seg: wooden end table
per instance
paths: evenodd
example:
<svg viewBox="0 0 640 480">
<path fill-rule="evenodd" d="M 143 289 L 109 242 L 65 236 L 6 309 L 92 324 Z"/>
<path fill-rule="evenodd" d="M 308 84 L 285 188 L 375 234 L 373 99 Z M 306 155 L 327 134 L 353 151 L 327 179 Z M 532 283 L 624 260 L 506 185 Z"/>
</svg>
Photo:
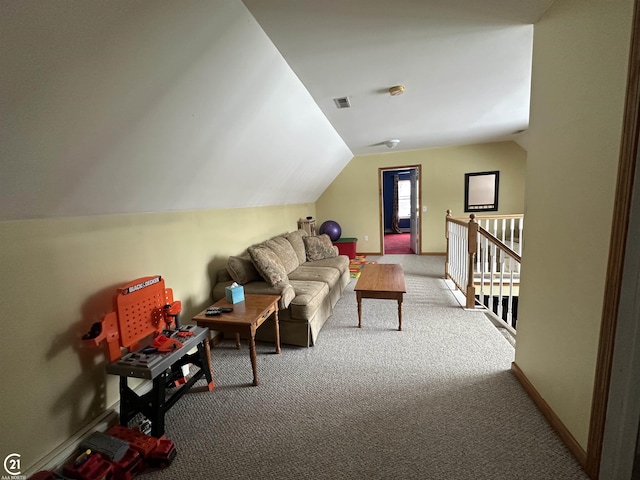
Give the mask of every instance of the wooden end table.
<svg viewBox="0 0 640 480">
<path fill-rule="evenodd" d="M 193 317 L 193 321 L 199 326 L 226 333 L 234 333 L 236 337 L 236 346 L 240 349 L 240 335 L 248 335 L 251 362 L 253 373 L 253 386 L 259 385 L 257 369 L 257 362 L 255 344 L 255 334 L 258 327 L 272 315 L 274 315 L 276 339 L 276 353 L 281 354 L 279 333 L 278 310 L 279 295 L 266 295 L 246 294 L 243 302 L 232 304 L 222 299 L 212 305 L 212 307 L 232 307 L 234 311 L 214 316 L 205 315 L 206 309 Z"/>
<path fill-rule="evenodd" d="M 358 313 L 358 328 L 361 328 L 362 312 L 362 299 L 364 298 L 397 300 L 398 306 L 399 326 L 397 330 L 402 331 L 402 308 L 403 294 L 406 293 L 405 281 L 402 266 L 398 264 L 366 264 L 354 288 L 357 297 Z"/>
</svg>

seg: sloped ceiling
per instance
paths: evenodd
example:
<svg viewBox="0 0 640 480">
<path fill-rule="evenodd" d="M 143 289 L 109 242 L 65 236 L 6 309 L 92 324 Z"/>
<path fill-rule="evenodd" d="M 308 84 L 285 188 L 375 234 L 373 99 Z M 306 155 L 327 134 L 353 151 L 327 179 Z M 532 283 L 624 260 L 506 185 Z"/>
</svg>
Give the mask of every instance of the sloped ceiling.
<svg viewBox="0 0 640 480">
<path fill-rule="evenodd" d="M 109 0 L 25 0 L 0 3 L 0 220 L 292 204 L 314 202 L 354 155 L 387 151 L 381 142 L 398 137 L 400 150 L 515 139 L 513 132 L 527 128 L 532 28 L 551 0 L 398 0 L 394 2 L 373 0 L 236 0 Z M 354 108 L 337 111 L 332 98 L 349 95 Z M 387 87 L 405 83 L 406 94 L 390 98 Z"/>
<path fill-rule="evenodd" d="M 355 155 L 385 152 L 384 141 L 395 138 L 401 140 L 396 150 L 426 148 L 497 141 L 518 140 L 528 125 L 533 25 L 549 7 L 553 0 L 348 0 L 303 1 L 299 0 L 243 0 Z M 338 110 L 332 99 L 347 96 L 351 102 L 351 109 Z M 387 89 L 400 83 L 407 88 L 403 96 L 391 97 Z"/>
<path fill-rule="evenodd" d="M 142 1 L 28 0 L 0 3 L 0 109 L 3 118 L 0 133 L 0 220 L 103 214 L 224 208 L 314 202 L 352 157 L 351 152 L 261 28 L 239 0 Z"/>
</svg>

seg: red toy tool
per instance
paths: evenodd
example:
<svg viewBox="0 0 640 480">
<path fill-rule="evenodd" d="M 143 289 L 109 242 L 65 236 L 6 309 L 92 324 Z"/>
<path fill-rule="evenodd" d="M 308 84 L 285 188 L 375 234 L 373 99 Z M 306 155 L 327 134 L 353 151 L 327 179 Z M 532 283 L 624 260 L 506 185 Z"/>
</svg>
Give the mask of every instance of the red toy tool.
<svg viewBox="0 0 640 480">
<path fill-rule="evenodd" d="M 182 343 L 172 338 L 170 338 L 164 335 L 159 335 L 153 340 L 152 347 L 156 347 L 158 352 L 170 352 L 182 347 Z"/>
</svg>

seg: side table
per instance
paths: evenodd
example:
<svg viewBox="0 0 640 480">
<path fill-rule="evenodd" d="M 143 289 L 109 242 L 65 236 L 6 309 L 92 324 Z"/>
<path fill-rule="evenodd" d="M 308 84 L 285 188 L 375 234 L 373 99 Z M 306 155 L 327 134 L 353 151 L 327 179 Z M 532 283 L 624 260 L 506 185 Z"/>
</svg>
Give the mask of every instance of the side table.
<svg viewBox="0 0 640 480">
<path fill-rule="evenodd" d="M 280 299 L 280 295 L 267 295 L 245 294 L 245 301 L 234 304 L 230 304 L 226 299 L 222 299 L 212 305 L 212 307 L 232 307 L 234 311 L 214 316 L 205 315 L 206 309 L 193 317 L 193 321 L 199 326 L 226 333 L 234 333 L 236 337 L 236 347 L 240 348 L 239 335 L 248 336 L 251 362 L 253 373 L 253 385 L 257 386 L 259 382 L 257 370 L 257 361 L 255 345 L 255 335 L 257 328 L 272 315 L 274 315 L 276 338 L 276 354 L 281 353 L 280 344 L 278 313 L 278 303 Z"/>
</svg>

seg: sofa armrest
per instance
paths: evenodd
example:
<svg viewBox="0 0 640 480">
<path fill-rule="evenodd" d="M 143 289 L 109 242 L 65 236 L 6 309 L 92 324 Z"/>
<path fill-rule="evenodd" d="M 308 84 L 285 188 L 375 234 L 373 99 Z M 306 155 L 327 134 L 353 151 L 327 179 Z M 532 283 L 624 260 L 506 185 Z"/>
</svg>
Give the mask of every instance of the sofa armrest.
<svg viewBox="0 0 640 480">
<path fill-rule="evenodd" d="M 233 280 L 227 280 L 225 281 L 218 281 L 215 285 L 212 292 L 213 296 L 213 301 L 216 302 L 226 296 L 225 288 L 233 283 Z"/>
<path fill-rule="evenodd" d="M 263 294 L 280 295 L 281 297 L 279 304 L 279 308 L 284 309 L 288 308 L 289 305 L 295 296 L 295 292 L 291 284 L 287 284 L 281 287 L 274 287 L 263 281 L 253 281 L 244 285 L 244 290 L 245 294 Z"/>
<path fill-rule="evenodd" d="M 279 304 L 279 308 L 284 309 L 288 308 L 289 305 L 295 296 L 295 292 L 293 288 L 290 284 L 287 284 L 282 287 L 273 287 L 264 281 L 254 281 L 243 285 L 244 293 L 247 294 L 280 295 L 281 297 Z M 233 283 L 233 280 L 224 281 L 216 283 L 213 290 L 213 300 L 216 302 L 225 297 L 225 288 Z"/>
<path fill-rule="evenodd" d="M 223 269 L 219 269 L 216 273 L 216 283 L 232 281 L 232 278 L 227 269 L 228 268 L 221 268 Z"/>
</svg>

